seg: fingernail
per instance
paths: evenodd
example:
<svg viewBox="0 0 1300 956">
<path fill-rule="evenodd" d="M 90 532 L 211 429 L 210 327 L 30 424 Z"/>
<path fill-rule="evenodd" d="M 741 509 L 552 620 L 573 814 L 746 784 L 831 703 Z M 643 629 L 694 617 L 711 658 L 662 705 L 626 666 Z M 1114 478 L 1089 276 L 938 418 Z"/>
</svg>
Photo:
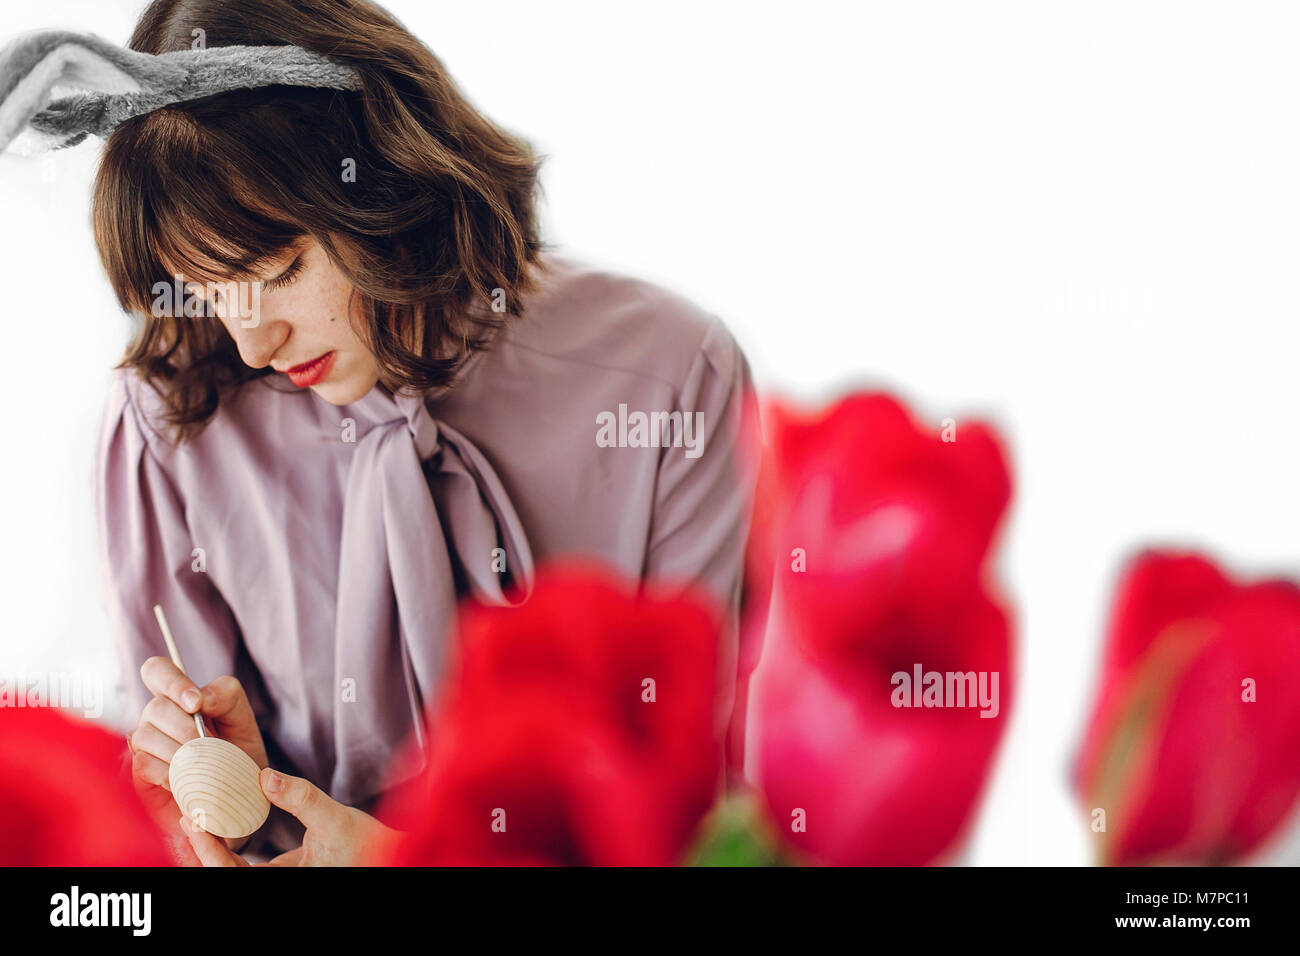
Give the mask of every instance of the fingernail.
<svg viewBox="0 0 1300 956">
<path fill-rule="evenodd" d="M 182 816 L 179 821 L 179 825 L 182 830 L 186 832 L 191 832 L 190 824 L 186 816 Z"/>
<path fill-rule="evenodd" d="M 283 776 L 274 771 L 270 771 L 266 783 L 266 789 L 270 792 L 278 792 L 282 790 L 285 782 Z"/>
<path fill-rule="evenodd" d="M 199 705 L 201 700 L 199 695 L 194 689 L 188 689 L 181 694 L 182 705 L 186 708 L 190 710 L 196 709 Z"/>
</svg>

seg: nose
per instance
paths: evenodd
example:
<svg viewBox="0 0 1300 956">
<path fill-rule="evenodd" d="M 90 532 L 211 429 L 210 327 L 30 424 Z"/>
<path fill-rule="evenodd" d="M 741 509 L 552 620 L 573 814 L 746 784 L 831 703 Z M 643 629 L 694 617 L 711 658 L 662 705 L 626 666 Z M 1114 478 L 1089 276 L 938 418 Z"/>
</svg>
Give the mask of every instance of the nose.
<svg viewBox="0 0 1300 956">
<path fill-rule="evenodd" d="M 225 323 L 235 343 L 243 362 L 251 368 L 259 369 L 268 365 L 278 350 L 282 348 L 292 332 L 290 322 L 262 313 L 243 317 L 233 317 Z"/>
</svg>

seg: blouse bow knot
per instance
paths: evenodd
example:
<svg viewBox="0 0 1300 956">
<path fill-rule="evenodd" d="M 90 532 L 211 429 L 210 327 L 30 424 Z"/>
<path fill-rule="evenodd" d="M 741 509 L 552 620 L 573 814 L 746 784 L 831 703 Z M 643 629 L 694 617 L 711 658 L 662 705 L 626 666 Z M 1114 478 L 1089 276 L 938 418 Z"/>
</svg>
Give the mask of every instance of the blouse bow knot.
<svg viewBox="0 0 1300 956">
<path fill-rule="evenodd" d="M 526 599 L 534 581 L 533 558 L 520 520 L 493 466 L 470 440 L 430 414 L 423 394 L 383 394 L 393 405 L 390 419 L 372 427 L 356 444 L 345 492 L 336 613 L 334 730 L 336 759 L 329 791 L 340 801 L 359 806 L 401 780 L 392 778 L 393 741 L 415 739 L 423 748 L 422 714 L 436 692 L 455 625 L 457 603 L 465 595 L 491 604 L 514 604 Z M 406 777 L 420 770 L 419 759 L 397 770 L 396 777 Z M 387 703 L 393 694 L 406 696 L 409 707 L 396 709 Z M 376 643 L 365 635 L 390 635 Z M 368 586 L 349 587 L 354 579 Z"/>
</svg>

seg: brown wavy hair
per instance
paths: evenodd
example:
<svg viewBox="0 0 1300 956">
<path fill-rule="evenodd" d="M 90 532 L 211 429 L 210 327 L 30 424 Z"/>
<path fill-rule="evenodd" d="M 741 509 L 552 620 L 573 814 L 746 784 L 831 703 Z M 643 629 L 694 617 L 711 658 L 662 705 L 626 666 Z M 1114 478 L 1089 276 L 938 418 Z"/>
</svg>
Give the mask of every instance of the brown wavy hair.
<svg viewBox="0 0 1300 956">
<path fill-rule="evenodd" d="M 358 331 L 377 359 L 385 386 L 424 390 L 448 384 L 471 351 L 484 346 L 509 315 L 522 315 L 541 246 L 534 207 L 540 161 L 526 143 L 497 127 L 469 104 L 433 53 L 380 7 L 355 0 L 156 0 L 143 12 L 129 47 L 152 54 L 188 49 L 203 35 L 207 45 L 298 46 L 345 62 L 360 73 L 360 92 L 278 86 L 224 93 L 158 110 L 124 123 L 108 137 L 93 189 L 93 224 L 101 259 L 121 306 L 142 321 L 119 366 L 134 368 L 160 391 L 180 440 L 195 434 L 213 417 L 225 390 L 272 371 L 244 366 L 231 336 L 216 320 L 152 315 L 153 287 L 181 272 L 189 282 L 247 278 L 308 235 L 317 241 L 363 299 L 365 321 Z M 504 314 L 480 306 L 494 299 L 507 305 Z M 343 177 L 345 161 L 355 161 L 354 182 Z"/>
</svg>

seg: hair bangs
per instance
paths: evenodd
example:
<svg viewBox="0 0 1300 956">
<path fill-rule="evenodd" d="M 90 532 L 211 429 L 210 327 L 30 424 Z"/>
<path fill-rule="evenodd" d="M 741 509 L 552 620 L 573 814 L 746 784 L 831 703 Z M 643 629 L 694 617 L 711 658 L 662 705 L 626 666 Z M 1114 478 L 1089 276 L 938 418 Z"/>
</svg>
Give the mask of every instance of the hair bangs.
<svg viewBox="0 0 1300 956">
<path fill-rule="evenodd" d="M 130 121 L 110 140 L 98 172 L 95 191 L 97 243 L 116 296 L 126 310 L 148 313 L 157 283 L 220 282 L 255 278 L 256 267 L 277 258 L 301 239 L 306 230 L 275 212 L 271 197 L 259 194 L 257 177 L 245 176 L 204 138 L 201 128 L 182 110 L 162 110 Z"/>
</svg>

